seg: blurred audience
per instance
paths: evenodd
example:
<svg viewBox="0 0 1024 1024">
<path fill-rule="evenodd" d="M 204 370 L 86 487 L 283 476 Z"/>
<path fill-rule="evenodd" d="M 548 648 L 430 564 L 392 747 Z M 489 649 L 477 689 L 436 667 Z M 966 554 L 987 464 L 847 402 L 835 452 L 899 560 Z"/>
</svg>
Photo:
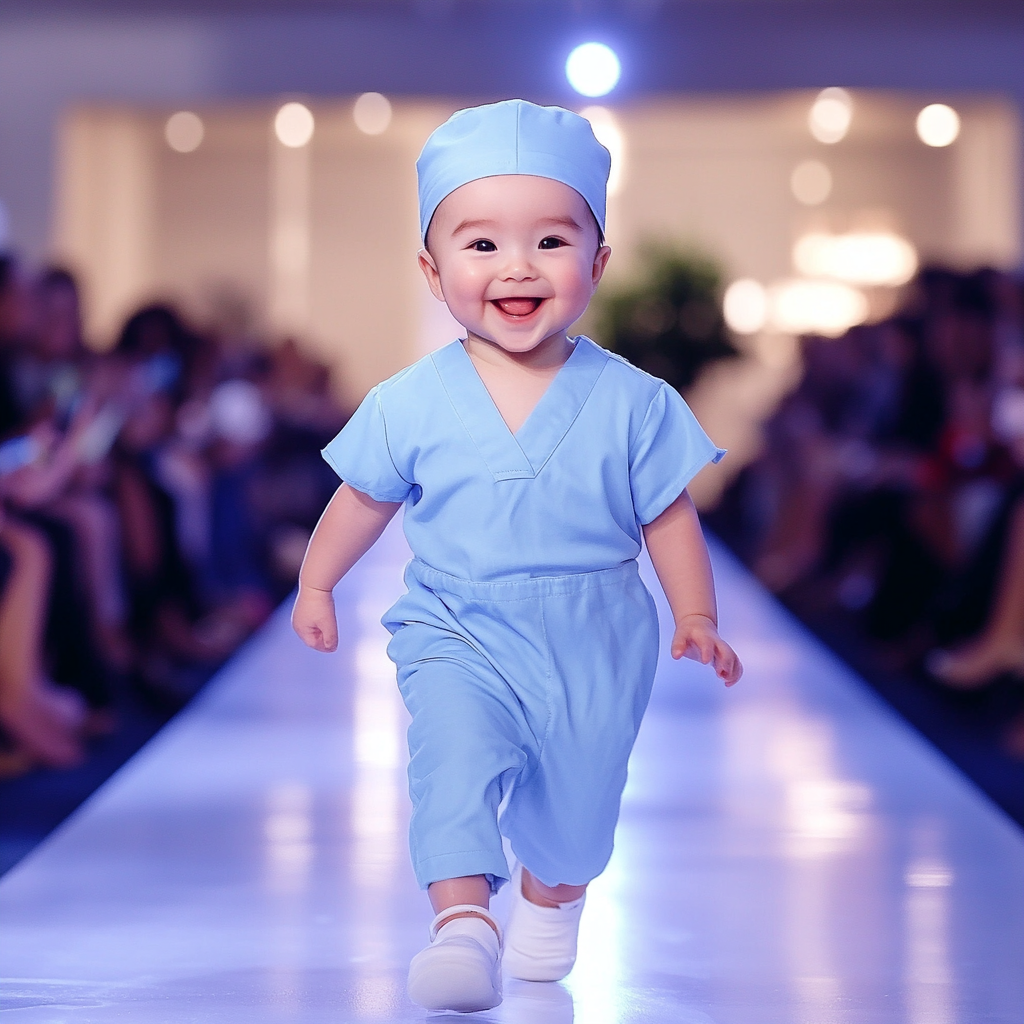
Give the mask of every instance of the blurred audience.
<svg viewBox="0 0 1024 1024">
<path fill-rule="evenodd" d="M 289 339 L 275 349 L 230 329 L 195 330 L 169 305 L 150 305 L 130 316 L 111 351 L 100 353 L 84 345 L 77 284 L 69 272 L 55 267 L 32 279 L 11 255 L 0 255 L 0 777 L 39 766 L 70 767 L 87 756 L 88 738 L 117 729 L 119 702 L 133 690 L 171 706 L 181 706 L 290 591 L 311 529 L 335 485 L 318 452 L 345 420 L 331 394 L 328 372 Z"/>
<path fill-rule="evenodd" d="M 9 254 L 0 258 L 0 775 L 76 764 L 87 756 L 89 737 L 116 729 L 118 703 L 131 691 L 179 707 L 267 616 L 294 584 L 308 537 L 336 482 L 318 452 L 344 422 L 325 369 L 290 339 L 271 347 L 230 326 L 197 331 L 171 305 L 147 305 L 128 318 L 113 348 L 102 354 L 84 343 L 76 280 L 58 267 L 31 278 Z M 933 267 L 921 272 L 899 314 L 836 339 L 804 338 L 802 380 L 765 426 L 763 455 L 743 472 L 712 519 L 770 588 L 813 616 L 836 615 L 853 626 L 880 664 L 928 673 L 935 686 L 976 691 L 1024 677 L 1024 289 L 1018 280 L 988 269 L 965 275 Z M 1024 716 L 1007 721 L 1003 743 L 1011 753 L 1024 759 Z"/>
<path fill-rule="evenodd" d="M 1024 291 L 1018 279 L 987 269 L 966 275 L 932 267 L 921 272 L 901 313 L 877 325 L 857 327 L 838 339 L 808 338 L 803 341 L 804 376 L 766 425 L 763 455 L 740 476 L 715 520 L 770 589 L 786 596 L 796 611 L 844 616 L 881 665 L 927 672 L 934 684 L 963 691 L 1024 677 Z M 1024 717 L 1006 723 L 1005 747 L 1024 759 Z"/>
</svg>

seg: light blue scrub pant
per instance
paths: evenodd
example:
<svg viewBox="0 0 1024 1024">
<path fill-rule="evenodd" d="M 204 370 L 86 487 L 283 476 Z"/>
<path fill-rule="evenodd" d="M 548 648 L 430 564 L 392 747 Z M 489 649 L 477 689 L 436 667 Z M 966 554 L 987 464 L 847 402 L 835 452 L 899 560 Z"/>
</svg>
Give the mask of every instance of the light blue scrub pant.
<svg viewBox="0 0 1024 1024">
<path fill-rule="evenodd" d="M 413 804 L 409 841 L 415 873 L 422 888 L 440 879 L 485 874 L 495 891 L 509 875 L 500 835 L 507 836 L 516 857 L 543 883 L 583 885 L 601 873 L 610 858 L 628 759 L 649 699 L 658 655 L 658 625 L 653 599 L 639 578 L 636 562 L 582 574 L 491 583 L 466 581 L 435 570 L 416 558 L 406 569 L 407 592 L 382 620 L 393 636 L 387 651 L 397 666 L 399 687 L 412 719 L 408 735 L 410 792 Z M 499 821 L 499 803 L 509 796 Z"/>
</svg>

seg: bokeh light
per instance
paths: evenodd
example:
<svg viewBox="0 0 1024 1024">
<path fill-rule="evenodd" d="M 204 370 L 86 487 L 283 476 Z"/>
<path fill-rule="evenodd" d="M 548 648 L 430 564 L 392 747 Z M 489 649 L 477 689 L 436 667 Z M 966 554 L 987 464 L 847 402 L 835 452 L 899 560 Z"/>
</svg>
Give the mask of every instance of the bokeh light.
<svg viewBox="0 0 1024 1024">
<path fill-rule="evenodd" d="M 919 139 L 928 146 L 938 148 L 947 146 L 953 143 L 959 135 L 961 124 L 959 115 L 955 109 L 945 104 L 935 103 L 924 107 L 919 113 L 916 120 L 916 129 Z"/>
<path fill-rule="evenodd" d="M 279 141 L 284 145 L 290 148 L 300 148 L 308 144 L 313 136 L 315 123 L 312 112 L 303 104 L 298 102 L 290 102 L 283 105 L 277 112 L 274 123 L 275 134 Z"/>
<path fill-rule="evenodd" d="M 832 175 L 827 165 L 817 160 L 808 160 L 800 163 L 793 169 L 790 180 L 791 192 L 800 203 L 809 206 L 819 205 L 831 195 L 833 183 Z"/>
<path fill-rule="evenodd" d="M 611 164 L 607 188 L 607 194 L 612 197 L 620 192 L 624 180 L 625 160 L 625 136 L 614 113 L 605 107 L 595 105 L 586 108 L 579 113 L 590 122 L 596 138 L 610 152 Z"/>
<path fill-rule="evenodd" d="M 214 388 L 209 401 L 210 426 L 217 437 L 243 445 L 257 445 L 267 437 L 273 426 L 272 414 L 263 399 L 261 390 L 249 380 L 233 379 L 221 383 Z"/>
<path fill-rule="evenodd" d="M 839 281 L 813 280 L 790 280 L 773 285 L 769 292 L 770 323 L 775 329 L 790 334 L 816 334 L 836 338 L 866 319 L 869 311 L 866 297 L 857 289 Z"/>
<path fill-rule="evenodd" d="M 801 237 L 794 246 L 793 261 L 797 270 L 809 276 L 830 278 L 852 284 L 868 286 L 897 286 L 908 282 L 917 270 L 918 260 L 916 250 L 907 240 L 891 232 L 852 232 L 835 235 L 813 232 Z"/>
<path fill-rule="evenodd" d="M 618 82 L 621 74 L 621 65 L 618 57 L 612 49 L 603 43 L 589 42 L 580 45 L 573 49 L 566 61 L 566 76 L 571 86 L 583 96 L 596 97 L 608 94 Z"/>
<path fill-rule="evenodd" d="M 196 113 L 189 111 L 178 111 L 170 116 L 165 124 L 164 133 L 166 142 L 171 149 L 179 153 L 190 153 L 197 149 L 202 142 L 205 134 L 205 128 L 202 120 Z"/>
<path fill-rule="evenodd" d="M 378 135 L 386 131 L 390 124 L 392 116 L 392 107 L 390 102 L 383 94 L 376 92 L 367 92 L 359 96 L 353 106 L 353 118 L 358 129 L 367 135 Z"/>
<path fill-rule="evenodd" d="M 834 144 L 842 140 L 848 133 L 852 119 L 853 107 L 852 96 L 843 88 L 832 87 L 821 90 L 812 106 L 809 115 L 809 128 L 813 137 L 820 142 L 827 144 Z"/>
<path fill-rule="evenodd" d="M 754 279 L 741 279 L 732 283 L 726 290 L 723 301 L 723 315 L 729 328 L 739 334 L 753 334 L 761 330 L 766 324 L 768 312 L 768 300 L 765 288 Z"/>
</svg>

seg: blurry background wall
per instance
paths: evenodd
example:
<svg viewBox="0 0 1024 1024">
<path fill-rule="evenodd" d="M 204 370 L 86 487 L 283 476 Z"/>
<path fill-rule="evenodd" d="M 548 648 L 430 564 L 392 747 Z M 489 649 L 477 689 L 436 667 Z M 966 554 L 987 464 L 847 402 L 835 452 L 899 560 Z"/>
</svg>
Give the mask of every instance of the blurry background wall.
<svg viewBox="0 0 1024 1024">
<path fill-rule="evenodd" d="M 31 260 L 44 256 L 50 240 L 55 124 L 68 104 L 85 100 L 193 104 L 301 91 L 312 96 L 346 95 L 372 89 L 405 96 L 497 97 L 522 94 L 535 100 L 572 101 L 563 73 L 564 56 L 573 45 L 588 38 L 604 38 L 623 58 L 625 76 L 617 91 L 617 102 L 659 94 L 812 88 L 830 85 L 950 92 L 983 90 L 1024 101 L 1024 27 L 1016 2 L 833 2 L 829 0 L 663 0 L 518 0 L 514 4 L 475 0 L 325 0 L 285 3 L 268 0 L 154 3 L 149 0 L 8 0 L 0 13 L 0 189 L 12 216 L 13 244 Z"/>
<path fill-rule="evenodd" d="M 416 231 L 414 160 L 426 136 L 460 101 L 396 100 L 371 134 L 357 128 L 355 97 L 311 100 L 314 130 L 307 146 L 283 146 L 273 129 L 279 101 L 194 106 L 187 115 L 168 107 L 90 104 L 67 110 L 59 129 L 53 252 L 79 273 L 87 295 L 88 335 L 101 346 L 111 342 L 128 312 L 144 301 L 171 300 L 199 322 L 234 320 L 234 328 L 277 338 L 293 334 L 331 366 L 342 398 L 352 406 L 378 381 L 455 335 L 457 328 L 427 292 L 413 257 L 419 243 Z M 935 95 L 854 90 L 851 126 L 838 145 L 813 138 L 807 121 L 818 94 L 813 90 L 707 98 L 635 98 L 608 108 L 582 105 L 614 150 L 608 233 L 615 251 L 608 287 L 635 277 L 648 242 L 711 255 L 729 280 L 750 277 L 768 286 L 800 276 L 794 246 L 810 233 L 882 232 L 907 240 L 923 260 L 968 268 L 980 263 L 1010 269 L 1020 262 L 1019 129 L 1015 108 L 1002 99 L 957 97 L 962 129 L 954 146 L 926 147 L 915 134 L 915 115 Z M 734 451 L 729 467 L 708 469 L 701 482 L 724 481 L 757 442 L 756 422 L 791 383 L 797 360 L 793 333 L 758 331 L 747 341 L 753 359 L 716 366 L 690 396 L 715 437 Z M 179 153 L 169 141 L 168 126 L 185 116 L 199 133 Z M 891 312 L 899 291 L 886 287 L 868 289 L 875 319 Z M 721 394 L 735 395 L 743 391 L 744 420 Z"/>
<path fill-rule="evenodd" d="M 353 123 L 351 100 L 315 103 L 315 134 L 307 147 L 282 146 L 273 129 L 278 103 L 193 108 L 201 113 L 202 144 L 187 152 L 175 152 L 164 136 L 170 110 L 91 106 L 68 111 L 60 128 L 53 252 L 79 273 L 87 299 L 87 333 L 101 348 L 112 342 L 127 314 L 145 300 L 171 300 L 201 322 L 229 320 L 236 331 L 300 338 L 332 367 L 345 399 L 353 406 L 372 385 L 415 359 L 423 283 L 414 258 L 419 245 L 414 161 L 425 137 L 454 107 L 414 102 L 400 104 L 383 134 L 365 135 Z"/>
</svg>

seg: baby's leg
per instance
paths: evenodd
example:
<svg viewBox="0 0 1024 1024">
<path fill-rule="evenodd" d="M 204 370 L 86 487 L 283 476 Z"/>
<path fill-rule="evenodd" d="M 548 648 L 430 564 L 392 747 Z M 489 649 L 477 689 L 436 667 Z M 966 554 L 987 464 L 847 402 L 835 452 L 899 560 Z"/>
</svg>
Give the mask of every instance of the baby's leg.
<svg viewBox="0 0 1024 1024">
<path fill-rule="evenodd" d="M 428 886 L 428 894 L 435 913 L 443 922 L 473 916 L 473 911 L 463 910 L 441 918 L 442 913 L 450 908 L 464 906 L 475 906 L 486 910 L 489 906 L 489 900 L 491 893 L 491 885 L 484 874 L 435 881 Z"/>
<path fill-rule="evenodd" d="M 500 963 L 502 935 L 500 927 L 488 910 L 491 885 L 486 875 L 480 874 L 435 881 L 428 886 L 429 897 L 436 915 L 430 929 L 430 945 L 414 957 L 409 969 L 408 994 L 413 1001 L 427 1009 L 438 1010 L 452 1009 L 467 1012 L 491 1008 L 501 1002 Z"/>
<path fill-rule="evenodd" d="M 500 1003 L 500 928 L 487 909 L 491 892 L 509 874 L 497 822 L 498 807 L 508 784 L 521 773 L 528 760 L 523 736 L 530 733 L 514 695 L 485 659 L 466 642 L 429 626 L 414 624 L 398 630 L 388 651 L 399 665 L 399 685 L 413 720 L 409 728 L 410 792 L 414 807 L 410 830 L 410 845 L 417 878 L 428 891 L 436 916 L 431 927 L 431 943 L 410 964 L 408 991 L 412 1000 L 429 1009 L 469 1011 L 487 1009 Z"/>
<path fill-rule="evenodd" d="M 585 901 L 586 886 L 557 885 L 547 887 L 520 864 L 513 873 L 511 907 L 506 927 L 506 942 L 503 959 L 507 973 L 512 977 L 525 981 L 544 982 L 561 980 L 570 972 L 576 960 L 578 930 Z"/>
<path fill-rule="evenodd" d="M 657 630 L 654 603 L 636 576 L 615 587 L 584 587 L 569 600 L 549 600 L 543 608 L 552 666 L 547 697 L 549 721 L 537 768 L 512 791 L 502 825 L 522 866 L 512 878 L 512 909 L 506 930 L 505 967 L 511 976 L 530 981 L 553 981 L 565 976 L 575 963 L 577 934 L 588 882 L 602 873 L 610 857 L 629 756 L 649 695 L 657 660 Z"/>
<path fill-rule="evenodd" d="M 527 741 L 531 734 L 514 694 L 483 657 L 466 642 L 428 626 L 413 624 L 399 629 L 388 648 L 399 667 L 399 686 L 412 719 L 408 733 L 410 755 L 409 785 L 413 811 L 410 827 L 410 846 L 414 870 L 421 887 L 429 889 L 436 911 L 463 901 L 486 908 L 489 895 L 509 876 L 497 820 L 498 808 L 509 784 L 528 766 Z"/>
<path fill-rule="evenodd" d="M 549 886 L 538 880 L 523 866 L 513 874 L 511 911 L 507 925 L 507 942 L 504 959 L 505 969 L 510 976 L 527 981 L 556 981 L 566 976 L 575 964 L 578 931 L 585 900 L 586 885 L 561 885 Z"/>
</svg>

